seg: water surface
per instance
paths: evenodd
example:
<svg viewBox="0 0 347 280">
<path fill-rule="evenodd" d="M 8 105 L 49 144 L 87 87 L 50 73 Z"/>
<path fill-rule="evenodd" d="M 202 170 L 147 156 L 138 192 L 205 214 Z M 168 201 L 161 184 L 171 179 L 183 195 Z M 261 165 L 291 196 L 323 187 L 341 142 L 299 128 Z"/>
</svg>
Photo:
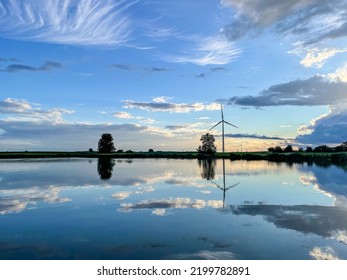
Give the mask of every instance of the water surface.
<svg viewBox="0 0 347 280">
<path fill-rule="evenodd" d="M 316 165 L 276 163 L 264 161 L 240 161 L 218 160 L 212 161 L 161 159 L 114 160 L 106 159 L 33 159 L 29 160 L 0 160 L 0 259 L 298 259 L 347 259 L 347 175 L 346 168 L 335 166 L 321 167 Z"/>
</svg>

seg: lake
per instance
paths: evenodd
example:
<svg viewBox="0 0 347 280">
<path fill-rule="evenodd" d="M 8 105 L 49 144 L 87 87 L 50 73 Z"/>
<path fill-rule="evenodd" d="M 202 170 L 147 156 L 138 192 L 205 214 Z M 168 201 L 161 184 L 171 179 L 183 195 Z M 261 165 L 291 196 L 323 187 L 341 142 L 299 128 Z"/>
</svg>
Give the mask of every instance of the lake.
<svg viewBox="0 0 347 280">
<path fill-rule="evenodd" d="M 274 163 L 266 161 L 147 159 L 121 160 L 105 159 L 33 159 L 0 161 L 0 259 L 212 259 L 272 260 L 295 259 L 347 259 L 347 167 L 300 164 Z"/>
</svg>

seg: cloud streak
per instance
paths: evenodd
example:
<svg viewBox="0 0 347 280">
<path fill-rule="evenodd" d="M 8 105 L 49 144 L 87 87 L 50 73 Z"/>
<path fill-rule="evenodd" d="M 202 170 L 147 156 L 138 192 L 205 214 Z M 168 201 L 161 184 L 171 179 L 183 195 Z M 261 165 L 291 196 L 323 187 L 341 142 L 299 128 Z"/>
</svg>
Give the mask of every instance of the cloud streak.
<svg viewBox="0 0 347 280">
<path fill-rule="evenodd" d="M 6 1 L 0 0 L 0 33 L 3 37 L 30 40 L 42 42 L 77 45 L 112 46 L 124 45 L 128 43 L 131 32 L 132 23 L 126 12 L 130 7 L 139 1 L 124 2 L 126 1 L 113 1 L 107 0 L 103 1 L 91 0 L 83 1 L 67 0 L 63 1 L 57 0 L 44 1 L 34 0 L 18 0 Z"/>
<path fill-rule="evenodd" d="M 236 47 L 234 43 L 230 42 L 223 36 L 217 35 L 219 36 L 214 36 L 208 37 L 195 41 L 195 46 L 191 49 L 189 51 L 185 51 L 180 54 L 171 55 L 164 58 L 166 60 L 173 63 L 191 63 L 203 66 L 206 65 L 224 65 L 229 63 L 236 59 L 241 54 L 242 50 Z"/>
<path fill-rule="evenodd" d="M 46 61 L 42 66 L 38 67 L 36 67 L 28 65 L 20 64 L 13 64 L 9 65 L 3 70 L 1 71 L 10 73 L 26 71 L 33 72 L 49 72 L 55 70 L 60 69 L 64 66 L 61 63 L 53 61 Z"/>
</svg>

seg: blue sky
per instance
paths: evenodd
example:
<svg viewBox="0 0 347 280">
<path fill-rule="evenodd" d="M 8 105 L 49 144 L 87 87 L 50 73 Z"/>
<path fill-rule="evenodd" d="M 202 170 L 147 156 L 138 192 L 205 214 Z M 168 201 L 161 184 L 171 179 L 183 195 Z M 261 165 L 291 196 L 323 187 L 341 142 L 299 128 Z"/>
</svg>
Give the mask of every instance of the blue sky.
<svg viewBox="0 0 347 280">
<path fill-rule="evenodd" d="M 195 150 L 199 144 L 199 137 L 220 120 L 220 103 L 224 106 L 224 118 L 240 128 L 226 127 L 226 150 L 261 150 L 274 145 L 316 146 L 321 144 L 338 145 L 347 139 L 347 1 L 299 0 L 276 1 L 272 0 L 171 1 L 157 0 L 142 1 L 90 0 L 0 0 L 0 150 L 79 150 L 96 149 L 101 133 L 108 132 L 114 136 L 116 148 L 126 150 Z M 213 130 L 220 150 L 220 126 Z"/>
</svg>

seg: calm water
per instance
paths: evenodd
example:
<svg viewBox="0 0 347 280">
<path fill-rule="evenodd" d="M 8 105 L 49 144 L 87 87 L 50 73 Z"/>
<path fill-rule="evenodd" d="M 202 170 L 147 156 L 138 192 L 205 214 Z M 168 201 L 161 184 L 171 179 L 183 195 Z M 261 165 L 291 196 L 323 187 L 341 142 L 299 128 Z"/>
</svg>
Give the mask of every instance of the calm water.
<svg viewBox="0 0 347 280">
<path fill-rule="evenodd" d="M 347 171 L 341 167 L 333 166 L 326 167 L 269 163 L 265 161 L 214 161 L 150 159 L 132 161 L 100 159 L 53 159 L 49 160 L 12 160 L 0 161 L 0 259 L 347 259 Z"/>
</svg>

